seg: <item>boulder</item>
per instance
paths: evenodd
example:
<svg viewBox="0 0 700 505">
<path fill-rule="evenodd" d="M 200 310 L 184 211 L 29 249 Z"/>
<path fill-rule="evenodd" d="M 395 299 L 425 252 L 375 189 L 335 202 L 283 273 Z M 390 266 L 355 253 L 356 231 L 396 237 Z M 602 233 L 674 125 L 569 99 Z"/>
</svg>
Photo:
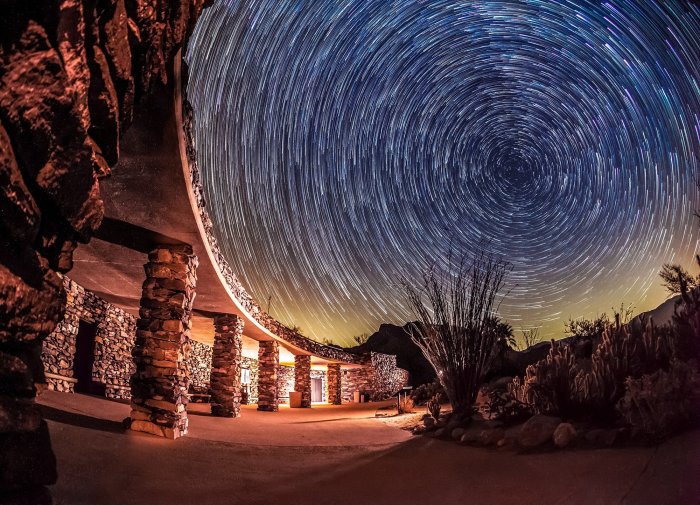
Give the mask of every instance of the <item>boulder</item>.
<svg viewBox="0 0 700 505">
<path fill-rule="evenodd" d="M 479 438 L 480 431 L 472 429 L 470 430 L 466 430 L 460 438 L 460 442 L 466 444 L 473 444 L 477 442 Z"/>
<path fill-rule="evenodd" d="M 616 443 L 618 436 L 618 429 L 592 429 L 586 433 L 584 437 L 586 441 L 592 445 L 602 447 L 611 447 Z"/>
<path fill-rule="evenodd" d="M 568 447 L 575 438 L 577 434 L 575 428 L 569 423 L 560 423 L 555 430 L 553 434 L 553 440 L 556 446 L 560 448 Z"/>
<path fill-rule="evenodd" d="M 500 448 L 505 447 L 512 444 L 513 440 L 512 439 L 508 437 L 505 437 L 501 439 L 495 444 Z"/>
<path fill-rule="evenodd" d="M 527 449 L 531 449 L 542 445 L 551 440 L 555 430 L 562 420 L 556 417 L 541 415 L 535 415 L 523 424 L 517 437 L 517 441 L 520 447 Z"/>
<path fill-rule="evenodd" d="M 453 429 L 452 428 L 451 435 L 452 439 L 459 441 L 465 432 L 465 429 L 461 427 L 457 427 Z"/>
<path fill-rule="evenodd" d="M 478 438 L 479 443 L 486 446 L 497 445 L 499 441 L 505 438 L 505 432 L 503 428 L 491 428 L 485 429 L 480 431 Z"/>
<path fill-rule="evenodd" d="M 454 429 L 463 427 L 463 424 L 460 419 L 457 419 L 456 417 L 452 417 L 447 424 L 447 428 L 450 433 L 454 430 Z"/>
</svg>

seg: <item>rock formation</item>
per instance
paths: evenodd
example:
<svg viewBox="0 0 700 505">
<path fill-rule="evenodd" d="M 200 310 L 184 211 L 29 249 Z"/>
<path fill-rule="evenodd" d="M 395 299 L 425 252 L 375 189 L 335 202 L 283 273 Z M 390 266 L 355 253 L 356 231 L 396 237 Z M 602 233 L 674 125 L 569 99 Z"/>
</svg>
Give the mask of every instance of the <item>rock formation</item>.
<svg viewBox="0 0 700 505">
<path fill-rule="evenodd" d="M 65 292 L 59 272 L 68 272 L 72 266 L 72 254 L 77 244 L 89 240 L 104 216 L 98 180 L 108 175 L 118 158 L 120 136 L 128 126 L 135 108 L 147 99 L 156 85 L 168 83 L 172 60 L 186 41 L 206 0 L 57 0 L 46 2 L 7 0 L 0 3 L 0 386 L 0 503 L 48 503 L 51 499 L 45 487 L 55 481 L 56 473 L 46 425 L 34 403 L 35 383 L 45 382 L 40 358 L 42 341 L 63 317 Z"/>
</svg>

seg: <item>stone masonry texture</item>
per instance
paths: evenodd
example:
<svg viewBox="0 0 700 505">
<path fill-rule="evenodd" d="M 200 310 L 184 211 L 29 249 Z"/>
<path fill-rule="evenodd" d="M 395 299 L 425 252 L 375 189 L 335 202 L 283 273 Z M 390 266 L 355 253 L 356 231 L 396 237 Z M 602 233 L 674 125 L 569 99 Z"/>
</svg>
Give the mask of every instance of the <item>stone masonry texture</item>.
<svg viewBox="0 0 700 505">
<path fill-rule="evenodd" d="M 81 320 L 97 324 L 92 377 L 93 381 L 104 386 L 106 397 L 116 399 L 130 399 L 129 380 L 135 369 L 131 353 L 135 341 L 136 320 L 134 316 L 107 302 L 65 276 L 63 280 L 67 296 L 64 318 L 43 343 L 42 358 L 47 381 L 48 389 L 65 392 L 73 392 L 74 384 L 72 380 L 79 324 Z"/>
<path fill-rule="evenodd" d="M 189 245 L 159 247 L 149 252 L 149 262 L 145 265 L 146 279 L 143 285 L 140 314 L 137 324 L 136 344 L 132 352 L 137 369 L 131 379 L 132 398 L 131 429 L 174 439 L 186 434 L 188 426 L 186 407 L 188 401 L 189 375 L 187 360 L 189 349 L 190 315 L 195 292 L 197 259 Z"/>
<path fill-rule="evenodd" d="M 211 371 L 211 381 L 210 385 L 211 399 L 211 412 L 213 416 L 228 417 L 236 417 L 240 416 L 241 392 L 241 369 L 242 335 L 244 324 L 243 319 L 237 316 L 221 314 L 214 318 L 215 333 Z"/>
<path fill-rule="evenodd" d="M 258 375 L 258 410 L 274 412 L 278 410 L 279 397 L 278 396 L 278 382 L 277 378 L 279 363 L 279 344 L 275 341 L 259 341 L 259 347 L 258 364 L 259 368 Z"/>
<path fill-rule="evenodd" d="M 301 406 L 304 408 L 311 407 L 311 355 L 295 355 L 295 383 L 294 390 L 302 393 Z"/>
<path fill-rule="evenodd" d="M 328 403 L 335 405 L 340 405 L 342 402 L 341 377 L 341 364 L 331 363 L 327 367 Z"/>
</svg>

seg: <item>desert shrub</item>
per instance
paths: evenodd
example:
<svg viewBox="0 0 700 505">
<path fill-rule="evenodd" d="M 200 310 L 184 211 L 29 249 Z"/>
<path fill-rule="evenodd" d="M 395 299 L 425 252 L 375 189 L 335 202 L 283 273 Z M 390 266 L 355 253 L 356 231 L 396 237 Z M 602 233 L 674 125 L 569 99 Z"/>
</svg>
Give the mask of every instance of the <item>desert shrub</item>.
<svg viewBox="0 0 700 505">
<path fill-rule="evenodd" d="M 455 271 L 438 274 L 433 268 L 424 274 L 422 285 L 414 288 L 414 283 L 406 281 L 404 285 L 408 304 L 420 323 L 410 325 L 408 330 L 413 341 L 436 371 L 452 407 L 454 417 L 471 419 L 474 404 L 485 375 L 491 367 L 502 339 L 503 323 L 494 315 L 497 311 L 501 291 L 510 268 L 508 264 L 489 255 L 481 254 L 471 261 L 461 261 Z"/>
<path fill-rule="evenodd" d="M 517 399 L 509 389 L 488 389 L 485 393 L 486 399 L 483 408 L 489 418 L 500 421 L 507 425 L 514 424 L 527 419 L 533 414 L 531 406 Z"/>
<path fill-rule="evenodd" d="M 415 405 L 412 398 L 408 395 L 400 396 L 398 406 L 398 413 L 400 414 L 409 413 L 413 412 L 413 409 Z"/>
<path fill-rule="evenodd" d="M 417 405 L 425 405 L 430 399 L 439 394 L 443 395 L 445 394 L 444 389 L 437 378 L 430 383 L 420 385 L 412 391 L 411 396 L 416 406 Z"/>
<path fill-rule="evenodd" d="M 432 397 L 427 403 L 427 408 L 432 417 L 436 420 L 439 420 L 441 409 L 441 395 L 442 394 L 438 393 Z"/>
<path fill-rule="evenodd" d="M 580 339 L 584 339 L 597 340 L 601 337 L 604 330 L 610 323 L 609 317 L 605 313 L 591 320 L 585 319 L 570 319 L 565 324 L 565 333 L 569 336 Z"/>
<path fill-rule="evenodd" d="M 694 364 L 673 360 L 667 370 L 659 370 L 636 379 L 630 377 L 626 381 L 626 392 L 617 407 L 623 419 L 640 433 L 656 440 L 662 439 L 700 420 L 700 375 Z"/>
<path fill-rule="evenodd" d="M 550 350 L 545 359 L 527 367 L 524 378 L 515 377 L 512 384 L 508 387 L 508 392 L 514 401 L 528 406 L 532 411 L 538 414 L 559 415 L 566 417 L 575 417 L 580 409 L 578 392 L 576 388 L 576 376 L 582 371 L 576 362 L 570 346 L 556 341 L 552 341 Z"/>
<path fill-rule="evenodd" d="M 519 343 L 513 336 L 512 339 L 513 345 L 510 346 L 517 351 L 524 351 L 528 349 L 533 346 L 542 342 L 542 338 L 539 333 L 539 327 L 533 327 L 528 329 L 521 327 L 521 337 Z"/>
<path fill-rule="evenodd" d="M 619 314 L 613 324 L 609 324 L 605 329 L 589 363 L 584 364 L 577 361 L 570 346 L 553 341 L 550 351 L 546 358 L 528 367 L 524 379 L 515 378 L 509 390 L 515 399 L 529 405 L 534 412 L 576 419 L 591 417 L 601 421 L 611 421 L 616 415 L 615 407 L 625 393 L 625 382 L 628 377 L 637 378 L 668 366 L 671 354 L 671 348 L 668 329 L 655 327 L 651 321 L 644 321 L 641 330 L 634 332 L 630 324 L 621 325 Z"/>
<path fill-rule="evenodd" d="M 634 332 L 629 325 L 621 325 L 616 318 L 616 323 L 607 327 L 591 359 L 591 366 L 588 372 L 579 374 L 576 378 L 576 387 L 580 402 L 590 409 L 599 417 L 610 419 L 615 416 L 615 406 L 625 393 L 625 383 L 628 377 L 637 378 L 668 366 L 671 348 L 668 330 L 656 328 L 651 321 L 643 321 L 643 328 L 638 332 Z"/>
</svg>

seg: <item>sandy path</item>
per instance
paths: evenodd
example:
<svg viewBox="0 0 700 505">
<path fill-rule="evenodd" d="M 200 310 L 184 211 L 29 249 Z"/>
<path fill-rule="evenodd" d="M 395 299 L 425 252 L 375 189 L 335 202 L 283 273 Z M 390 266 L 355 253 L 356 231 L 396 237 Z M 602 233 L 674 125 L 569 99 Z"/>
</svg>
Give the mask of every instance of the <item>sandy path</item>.
<svg viewBox="0 0 700 505">
<path fill-rule="evenodd" d="M 100 399 L 53 393 L 41 397 L 41 403 L 46 405 L 53 444 L 59 463 L 59 481 L 53 488 L 54 497 L 62 505 L 255 504 L 477 504 L 550 505 L 577 504 L 680 505 L 700 503 L 700 432 L 691 432 L 654 448 L 563 451 L 545 454 L 524 455 L 467 447 L 422 437 L 412 438 L 405 432 L 373 418 L 376 405 L 329 407 L 261 414 L 246 408 L 241 419 L 223 420 L 201 415 L 190 415 L 191 435 L 173 442 L 122 430 L 117 422 L 128 414 L 128 406 Z"/>
</svg>

